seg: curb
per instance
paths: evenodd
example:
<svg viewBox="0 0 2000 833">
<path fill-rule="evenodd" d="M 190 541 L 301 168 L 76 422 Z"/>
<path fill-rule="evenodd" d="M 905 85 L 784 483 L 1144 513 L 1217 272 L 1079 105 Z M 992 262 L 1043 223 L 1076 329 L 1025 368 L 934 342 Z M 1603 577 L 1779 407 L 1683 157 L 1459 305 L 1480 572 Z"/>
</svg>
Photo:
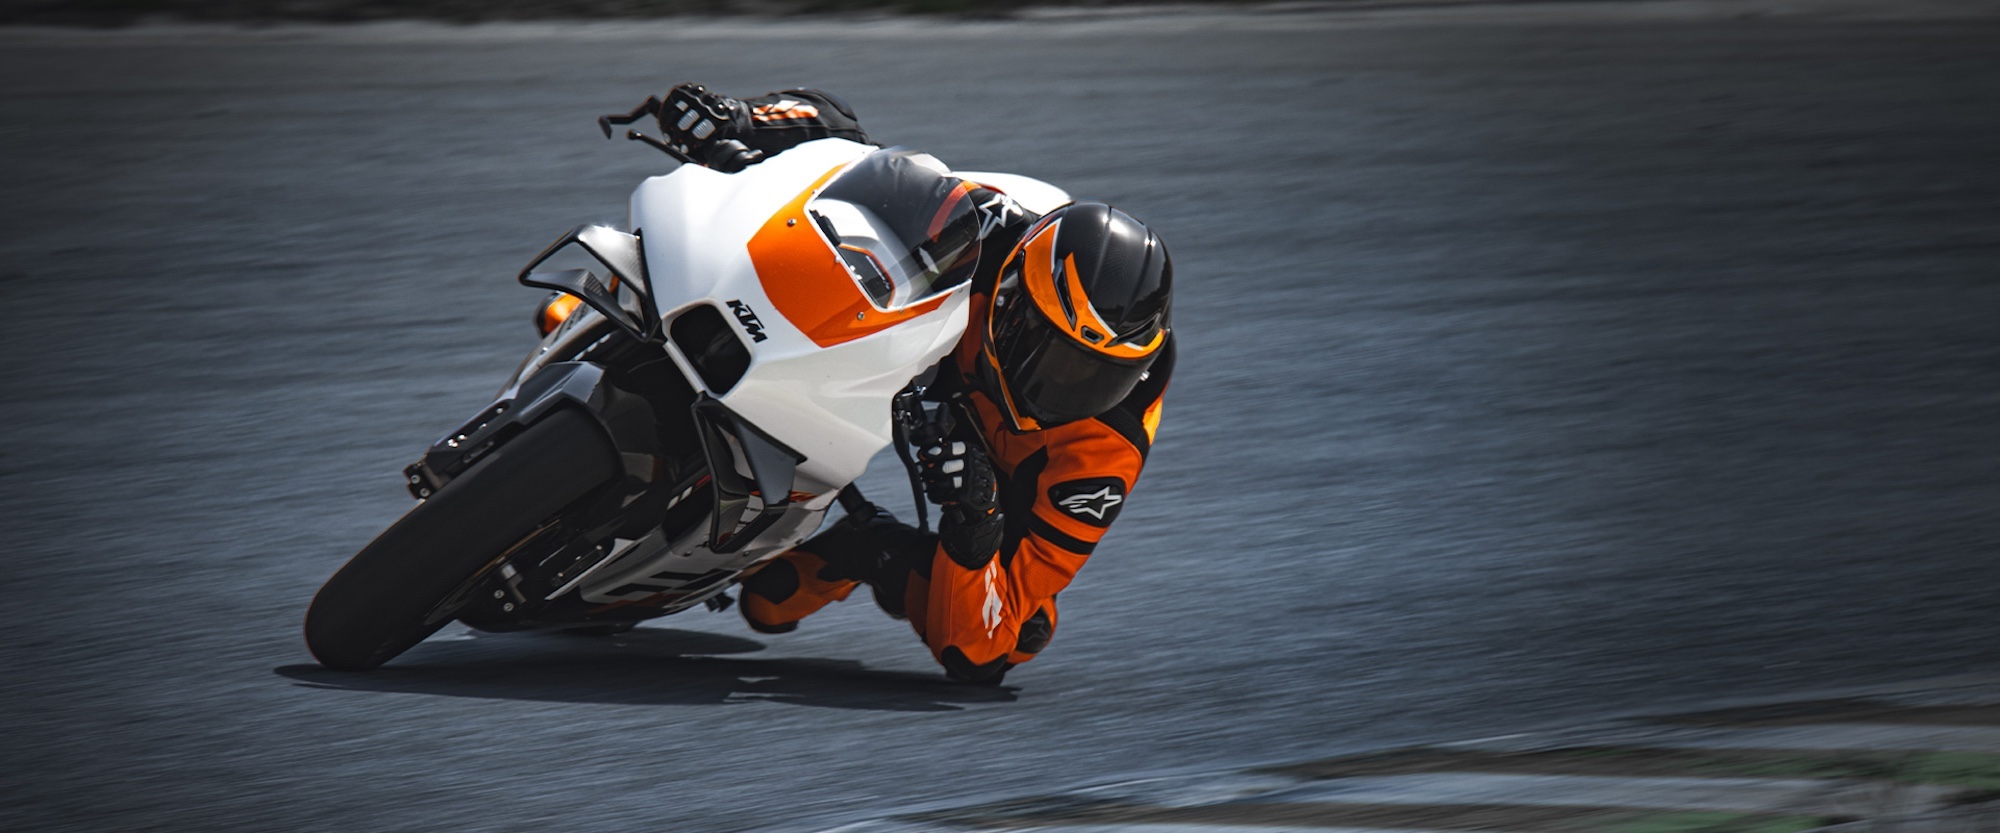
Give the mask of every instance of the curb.
<svg viewBox="0 0 2000 833">
<path fill-rule="evenodd" d="M 1442 831 L 1550 831 L 1554 833 L 1995 833 L 2000 830 L 2000 683 L 1935 683 L 1629 719 L 1597 725 L 1400 748 L 1222 772 L 1138 778 L 1047 795 L 896 814 L 832 827 L 827 833 L 945 833 L 949 831 L 1034 831 L 1038 833 L 1184 833 L 1311 831 L 1322 833 L 1438 833 Z"/>
</svg>

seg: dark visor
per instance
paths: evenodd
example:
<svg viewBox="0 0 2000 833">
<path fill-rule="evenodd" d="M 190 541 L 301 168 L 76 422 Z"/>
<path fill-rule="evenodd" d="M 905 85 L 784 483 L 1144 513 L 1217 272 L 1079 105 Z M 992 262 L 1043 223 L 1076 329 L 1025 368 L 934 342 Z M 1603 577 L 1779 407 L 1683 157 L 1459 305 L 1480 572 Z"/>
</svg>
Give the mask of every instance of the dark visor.
<svg viewBox="0 0 2000 833">
<path fill-rule="evenodd" d="M 1002 287 L 995 296 L 1009 301 L 993 311 L 993 345 L 1004 380 L 1020 414 L 1044 423 L 1056 424 L 1094 417 L 1107 411 L 1128 396 L 1153 362 L 1155 355 L 1135 360 L 1122 360 L 1106 356 L 1078 343 L 1047 322 L 1014 281 L 1012 287 Z"/>
</svg>

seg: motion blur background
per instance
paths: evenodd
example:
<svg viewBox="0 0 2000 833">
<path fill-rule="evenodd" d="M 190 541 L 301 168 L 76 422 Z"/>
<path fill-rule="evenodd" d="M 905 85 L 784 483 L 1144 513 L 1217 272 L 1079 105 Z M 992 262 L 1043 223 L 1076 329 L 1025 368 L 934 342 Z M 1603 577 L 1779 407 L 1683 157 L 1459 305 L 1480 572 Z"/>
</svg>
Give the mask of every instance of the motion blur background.
<svg viewBox="0 0 2000 833">
<path fill-rule="evenodd" d="M 2000 671 L 2000 476 L 2000 16 L 1993 2 L 1657 2 L 1040 9 L 1006 17 L 746 17 L 632 22 L 0 28 L 0 290 L 7 316 L 0 422 L 0 829 L 803 829 L 886 809 L 1052 788 L 1150 770 L 1231 766 L 1713 702 Z M 481 405 L 534 340 L 518 266 L 573 223 L 620 220 L 629 188 L 673 163 L 639 144 L 602 141 L 593 122 L 685 79 L 743 95 L 807 83 L 845 95 L 879 141 L 925 148 L 960 169 L 1020 171 L 1126 208 L 1162 230 L 1176 254 L 1182 358 L 1150 467 L 1117 526 L 1069 592 L 1055 644 L 996 691 L 945 685 L 915 638 L 860 599 L 831 609 L 791 636 L 756 636 L 729 614 L 684 613 L 611 640 L 446 631 L 375 675 L 338 675 L 313 667 L 297 633 L 305 604 L 324 577 L 409 505 L 397 470 Z M 863 486 L 905 514 L 900 473 L 885 455 Z"/>
</svg>

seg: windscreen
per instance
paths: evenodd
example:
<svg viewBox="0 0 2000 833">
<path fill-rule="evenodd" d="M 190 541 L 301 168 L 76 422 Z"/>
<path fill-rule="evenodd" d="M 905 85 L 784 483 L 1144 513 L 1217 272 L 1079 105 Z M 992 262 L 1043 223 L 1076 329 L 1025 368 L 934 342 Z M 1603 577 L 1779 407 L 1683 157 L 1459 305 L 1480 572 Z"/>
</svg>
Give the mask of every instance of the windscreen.
<svg viewBox="0 0 2000 833">
<path fill-rule="evenodd" d="M 977 267 L 980 220 L 970 200 L 972 186 L 953 176 L 943 164 L 931 156 L 901 147 L 876 151 L 841 174 L 807 205 L 807 210 L 871 301 L 879 308 L 892 309 L 920 301 L 967 282 Z"/>
</svg>

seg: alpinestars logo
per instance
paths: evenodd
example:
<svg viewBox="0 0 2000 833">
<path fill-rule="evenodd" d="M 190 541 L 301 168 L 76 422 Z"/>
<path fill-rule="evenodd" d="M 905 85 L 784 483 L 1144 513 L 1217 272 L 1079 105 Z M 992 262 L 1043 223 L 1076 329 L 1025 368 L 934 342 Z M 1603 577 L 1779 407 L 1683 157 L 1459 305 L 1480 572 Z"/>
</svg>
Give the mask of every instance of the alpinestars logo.
<svg viewBox="0 0 2000 833">
<path fill-rule="evenodd" d="M 751 308 L 740 300 L 731 300 L 727 303 L 735 317 L 755 343 L 765 341 L 768 337 L 760 320 Z"/>
<path fill-rule="evenodd" d="M 1009 222 L 1013 219 L 1026 217 L 1026 212 L 1013 200 L 1000 192 L 992 192 L 987 201 L 977 206 L 980 219 L 980 226 L 977 237 L 983 241 L 997 228 Z"/>
<path fill-rule="evenodd" d="M 1122 495 L 1115 494 L 1108 485 L 1093 493 L 1072 495 L 1058 504 L 1071 514 L 1080 515 L 1087 514 L 1093 518 L 1101 520 L 1105 517 L 1106 513 L 1122 503 Z"/>
<path fill-rule="evenodd" d="M 1107 477 L 1069 481 L 1056 485 L 1049 490 L 1049 497 L 1052 504 L 1083 523 L 1099 527 L 1108 527 L 1116 517 L 1125 499 L 1125 488 L 1122 480 Z"/>
</svg>

